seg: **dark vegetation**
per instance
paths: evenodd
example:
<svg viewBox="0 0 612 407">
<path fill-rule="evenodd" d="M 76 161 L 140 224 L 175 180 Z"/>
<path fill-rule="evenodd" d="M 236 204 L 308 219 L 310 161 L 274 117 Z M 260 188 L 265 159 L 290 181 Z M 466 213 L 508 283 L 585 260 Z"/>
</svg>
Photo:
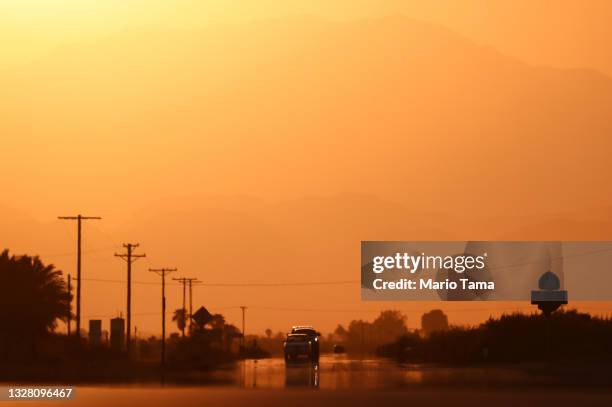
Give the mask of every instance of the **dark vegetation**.
<svg viewBox="0 0 612 407">
<path fill-rule="evenodd" d="M 373 321 L 352 320 L 345 329 L 341 324 L 321 342 L 321 352 L 332 352 L 335 344 L 355 355 L 376 353 L 402 362 L 459 365 L 547 362 L 585 362 L 584 367 L 612 362 L 612 319 L 596 317 L 575 311 L 558 311 L 547 317 L 540 314 L 512 314 L 489 320 L 476 327 L 449 327 L 447 316 L 440 310 L 432 310 L 421 317 L 421 330 L 409 331 L 406 327 L 406 317 L 400 311 L 388 310 L 380 313 Z M 157 380 L 160 375 L 160 357 L 161 341 L 158 337 L 134 338 L 130 357 L 121 349 L 111 349 L 104 339 L 96 346 L 87 343 L 85 337 L 69 336 L 55 332 L 57 322 L 71 317 L 70 297 L 61 272 L 52 265 L 46 265 L 37 257 L 11 255 L 5 250 L 0 257 L 0 380 L 20 381 L 77 382 L 121 382 Z M 263 336 L 249 335 L 244 339 L 238 328 L 226 322 L 222 314 L 211 314 L 202 306 L 190 319 L 183 310 L 177 310 L 173 319 L 185 334 L 172 334 L 167 340 L 167 380 L 181 382 L 208 380 L 205 373 L 241 358 L 261 358 L 281 354 L 285 333 L 268 331 Z"/>
<path fill-rule="evenodd" d="M 406 317 L 400 311 L 392 310 L 381 311 L 378 317 L 371 322 L 362 320 L 354 320 L 349 323 L 348 329 L 339 324 L 332 336 L 327 339 L 336 343 L 341 344 L 352 354 L 374 353 L 379 345 L 395 341 L 398 338 L 408 334 L 406 326 Z"/>
<path fill-rule="evenodd" d="M 424 336 L 413 333 L 408 333 L 392 343 L 379 347 L 378 351 L 379 355 L 393 357 L 404 362 L 458 364 L 489 363 L 555 362 L 572 361 L 595 361 L 600 362 L 612 360 L 612 319 L 602 318 L 572 310 L 555 312 L 549 318 L 537 313 L 529 315 L 517 313 L 503 316 L 498 319 L 491 319 L 476 327 L 452 327 L 447 330 L 439 330 Z"/>
<path fill-rule="evenodd" d="M 0 381 L 97 382 L 122 382 L 159 380 L 160 373 L 161 339 L 156 337 L 144 338 L 133 337 L 131 353 L 128 357 L 124 349 L 113 349 L 107 337 L 102 336 L 95 345 L 86 340 L 86 335 L 83 331 L 80 338 L 75 335 L 68 336 L 56 332 L 57 321 L 67 321 L 71 316 L 71 297 L 61 272 L 52 265 L 45 265 L 38 257 L 10 255 L 6 249 L 0 256 Z M 241 330 L 226 322 L 222 314 L 211 314 L 202 306 L 190 321 L 183 310 L 177 310 L 173 319 L 180 329 L 189 327 L 187 335 L 172 334 L 166 341 L 166 376 L 169 381 L 175 380 L 183 382 L 202 380 L 207 371 L 243 357 L 265 357 L 270 356 L 251 339 L 243 345 Z"/>
<path fill-rule="evenodd" d="M 35 360 L 43 356 L 46 347 L 60 347 L 52 333 L 56 325 L 56 320 L 66 320 L 70 315 L 70 303 L 71 297 L 67 290 L 61 271 L 55 269 L 54 265 L 44 265 L 38 257 L 20 256 L 10 255 L 7 249 L 0 254 L 0 362 Z"/>
</svg>

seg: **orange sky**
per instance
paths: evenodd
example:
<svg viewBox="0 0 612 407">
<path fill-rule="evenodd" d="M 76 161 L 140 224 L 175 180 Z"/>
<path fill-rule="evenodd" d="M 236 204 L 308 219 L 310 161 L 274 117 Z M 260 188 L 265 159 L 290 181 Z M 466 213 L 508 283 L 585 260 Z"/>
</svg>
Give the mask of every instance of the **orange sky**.
<svg viewBox="0 0 612 407">
<path fill-rule="evenodd" d="M 123 241 L 139 241 L 149 257 L 137 264 L 138 282 L 156 283 L 147 267 L 171 266 L 209 283 L 333 281 L 358 280 L 359 240 L 478 239 L 611 239 L 610 153 L 612 124 L 612 52 L 607 43 L 612 6 L 609 2 L 529 1 L 402 2 L 386 1 L 223 2 L 118 0 L 108 2 L 24 0 L 0 4 L 0 37 L 4 38 L 0 79 L 0 130 L 4 153 L 0 165 L 5 193 L 0 200 L 0 243 L 19 253 L 39 253 L 68 272 L 74 272 L 74 225 L 54 220 L 57 215 L 81 213 L 105 217 L 100 223 L 85 225 L 85 274 L 92 279 L 122 280 L 125 266 L 111 255 Z M 439 304 L 361 304 L 357 285 L 241 288 L 197 287 L 195 300 L 239 323 L 238 305 L 249 304 L 249 328 L 283 330 L 294 323 L 312 323 L 328 331 L 354 317 L 374 318 L 375 311 L 388 306 L 408 311 L 410 326 L 417 327 L 421 312 Z M 112 316 L 124 310 L 124 287 L 121 283 L 93 281 L 84 284 L 83 316 Z M 135 324 L 145 332 L 157 332 L 158 286 L 138 283 L 134 296 Z M 514 304 L 443 304 L 454 323 L 475 323 Z M 178 307 L 180 289 L 169 286 L 169 308 Z"/>
</svg>

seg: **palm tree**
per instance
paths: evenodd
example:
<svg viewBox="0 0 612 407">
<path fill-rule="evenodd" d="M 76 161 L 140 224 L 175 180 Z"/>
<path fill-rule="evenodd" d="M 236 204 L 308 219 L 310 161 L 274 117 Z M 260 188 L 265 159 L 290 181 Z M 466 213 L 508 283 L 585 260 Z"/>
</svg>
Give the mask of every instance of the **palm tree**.
<svg viewBox="0 0 612 407">
<path fill-rule="evenodd" d="M 177 324 L 178 329 L 182 332 L 184 337 L 184 331 L 186 326 L 187 318 L 186 310 L 182 308 L 180 309 L 175 310 L 174 314 L 171 321 L 175 321 Z"/>
<path fill-rule="evenodd" d="M 67 290 L 66 284 L 62 277 L 62 272 L 58 270 L 52 265 L 46 265 L 37 257 L 9 255 L 9 250 L 4 250 L 0 255 L 0 324 L 3 328 L 0 334 L 0 348 L 5 351 L 5 359 L 9 356 L 16 357 L 27 355 L 34 357 L 39 342 L 56 328 L 57 320 L 66 320 L 71 317 L 71 295 Z"/>
</svg>

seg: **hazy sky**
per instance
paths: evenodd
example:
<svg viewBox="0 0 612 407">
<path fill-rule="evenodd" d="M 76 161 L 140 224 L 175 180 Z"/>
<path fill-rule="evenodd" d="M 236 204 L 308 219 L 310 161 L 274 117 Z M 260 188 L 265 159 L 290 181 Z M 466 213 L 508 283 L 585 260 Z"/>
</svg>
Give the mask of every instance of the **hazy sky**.
<svg viewBox="0 0 612 407">
<path fill-rule="evenodd" d="M 36 253 L 74 274 L 74 225 L 55 220 L 57 215 L 103 215 L 104 221 L 86 224 L 86 273 L 92 281 L 84 283 L 84 315 L 109 317 L 124 311 L 124 264 L 111 255 L 124 241 L 139 241 L 149 257 L 138 264 L 134 299 L 135 325 L 145 332 L 157 332 L 158 280 L 145 269 L 169 265 L 209 283 L 352 281 L 359 279 L 359 240 L 466 239 L 603 239 L 612 237 L 609 210 L 612 206 L 611 185 L 612 48 L 608 47 L 612 3 L 604 1 L 443 1 L 421 2 L 377 1 L 248 1 L 74 0 L 70 1 L 18 0 L 0 2 L 1 69 L 0 128 L 3 150 L 0 168 L 5 193 L 0 200 L 0 243 L 19 253 Z M 416 327 L 421 313 L 437 304 L 361 304 L 356 283 L 333 286 L 273 287 L 198 287 L 197 301 L 239 323 L 239 305 L 249 305 L 249 328 L 282 330 L 294 323 L 312 323 L 328 331 L 351 318 L 372 318 L 379 309 L 392 306 L 409 312 L 409 324 Z M 528 304 L 444 304 L 453 323 L 476 323 L 494 312 Z M 178 287 L 170 286 L 169 309 L 179 307 Z"/>
<path fill-rule="evenodd" d="M 394 0 L 289 0 L 281 2 L 270 0 L 234 0 L 228 1 L 168 0 L 3 0 L 0 4 L 0 33 L 9 41 L 3 41 L 3 57 L 20 61 L 26 60 L 62 43 L 80 41 L 108 34 L 123 28 L 153 24 L 185 27 L 217 22 L 237 22 L 266 18 L 274 18 L 295 15 L 312 15 L 338 20 L 373 17 L 400 13 L 413 18 L 440 24 L 469 37 L 479 43 L 493 46 L 503 52 L 531 63 L 548 65 L 592 68 L 612 73 L 612 52 L 606 44 L 610 34 L 609 22 L 612 17 L 612 5 L 607 0 L 591 0 L 587 2 L 572 0 L 463 0 L 402 1 Z"/>
</svg>

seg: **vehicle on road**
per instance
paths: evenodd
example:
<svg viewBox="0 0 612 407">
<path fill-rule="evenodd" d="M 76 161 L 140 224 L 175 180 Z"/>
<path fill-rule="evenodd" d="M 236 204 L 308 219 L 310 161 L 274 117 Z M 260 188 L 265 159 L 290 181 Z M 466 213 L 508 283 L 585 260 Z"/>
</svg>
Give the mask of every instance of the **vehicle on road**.
<svg viewBox="0 0 612 407">
<path fill-rule="evenodd" d="M 319 337 L 321 336 L 320 332 L 316 331 L 312 326 L 293 326 L 291 334 L 305 334 L 311 342 L 313 348 L 314 354 L 313 360 L 319 361 L 319 348 L 320 350 L 319 341 Z"/>
<path fill-rule="evenodd" d="M 313 327 L 307 326 L 293 326 L 290 334 L 288 334 L 286 339 L 283 344 L 284 348 L 285 360 L 288 361 L 304 356 L 312 361 L 319 361 L 319 341 L 320 333 L 316 331 Z"/>
<path fill-rule="evenodd" d="M 311 342 L 305 334 L 288 334 L 283 344 L 284 350 L 285 361 L 289 362 L 297 359 L 301 357 L 304 357 L 312 360 L 314 355 Z"/>
</svg>

